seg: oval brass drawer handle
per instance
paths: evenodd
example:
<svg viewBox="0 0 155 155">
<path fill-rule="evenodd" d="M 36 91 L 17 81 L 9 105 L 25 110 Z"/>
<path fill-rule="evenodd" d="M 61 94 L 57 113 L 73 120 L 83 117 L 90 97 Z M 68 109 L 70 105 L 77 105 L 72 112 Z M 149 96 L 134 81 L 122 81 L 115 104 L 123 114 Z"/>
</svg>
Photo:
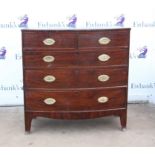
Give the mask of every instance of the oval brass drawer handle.
<svg viewBox="0 0 155 155">
<path fill-rule="evenodd" d="M 42 58 L 44 62 L 52 62 L 56 59 L 54 58 L 56 57 L 48 55 L 46 56 L 45 56 Z"/>
<path fill-rule="evenodd" d="M 53 98 L 46 98 L 45 100 L 44 98 L 44 103 L 48 105 L 52 105 L 56 103 L 56 100 Z"/>
<path fill-rule="evenodd" d="M 104 103 L 108 102 L 109 98 L 105 96 L 102 96 L 98 98 L 98 102 L 100 103 Z"/>
<path fill-rule="evenodd" d="M 48 83 L 53 82 L 57 79 L 52 75 L 48 75 L 46 76 L 42 79 L 46 82 L 50 82 Z"/>
<path fill-rule="evenodd" d="M 52 38 L 47 38 L 43 40 L 44 45 L 51 46 L 49 45 L 54 45 L 56 41 Z"/>
<path fill-rule="evenodd" d="M 98 78 L 99 81 L 104 82 L 108 81 L 110 78 L 110 76 L 103 74 L 104 75 L 99 75 Z"/>
<path fill-rule="evenodd" d="M 103 62 L 108 61 L 111 57 L 109 55 L 105 54 L 102 54 L 98 56 L 98 60 Z"/>
<path fill-rule="evenodd" d="M 98 40 L 99 44 L 104 45 L 106 45 L 110 43 L 111 41 L 111 39 L 107 37 L 102 37 Z"/>
</svg>

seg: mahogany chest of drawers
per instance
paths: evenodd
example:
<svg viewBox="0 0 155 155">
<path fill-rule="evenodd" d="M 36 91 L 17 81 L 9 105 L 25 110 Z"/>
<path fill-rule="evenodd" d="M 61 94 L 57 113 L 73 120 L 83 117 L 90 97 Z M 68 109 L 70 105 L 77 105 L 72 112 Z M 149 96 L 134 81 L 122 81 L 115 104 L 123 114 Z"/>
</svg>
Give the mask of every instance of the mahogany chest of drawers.
<svg viewBox="0 0 155 155">
<path fill-rule="evenodd" d="M 23 62 L 24 97 L 25 117 L 25 131 L 30 131 L 32 119 L 38 117 L 46 117 L 56 119 L 88 119 L 112 115 L 119 116 L 122 128 L 126 128 L 127 116 L 127 101 L 128 79 L 129 41 L 130 43 L 130 29 L 126 29 L 80 30 L 22 30 L 22 40 Z"/>
</svg>

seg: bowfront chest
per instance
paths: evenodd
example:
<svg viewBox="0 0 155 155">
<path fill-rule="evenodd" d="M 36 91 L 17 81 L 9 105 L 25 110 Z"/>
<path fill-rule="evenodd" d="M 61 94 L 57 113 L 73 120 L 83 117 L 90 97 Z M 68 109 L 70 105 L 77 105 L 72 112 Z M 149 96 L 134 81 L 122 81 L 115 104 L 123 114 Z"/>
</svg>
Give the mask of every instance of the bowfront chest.
<svg viewBox="0 0 155 155">
<path fill-rule="evenodd" d="M 22 40 L 23 62 L 24 97 L 25 115 L 25 130 L 30 132 L 32 119 L 38 117 L 46 117 L 56 119 L 88 119 L 112 115 L 119 116 L 122 128 L 126 128 L 127 116 L 127 101 L 128 79 L 129 44 L 130 38 L 130 29 L 101 29 L 99 30 L 22 30 Z"/>
</svg>

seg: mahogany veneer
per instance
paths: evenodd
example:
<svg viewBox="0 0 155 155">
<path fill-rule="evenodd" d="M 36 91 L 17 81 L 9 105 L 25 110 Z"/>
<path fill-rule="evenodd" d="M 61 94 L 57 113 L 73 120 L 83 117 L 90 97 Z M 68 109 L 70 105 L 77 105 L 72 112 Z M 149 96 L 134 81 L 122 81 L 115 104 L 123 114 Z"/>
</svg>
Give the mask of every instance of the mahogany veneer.
<svg viewBox="0 0 155 155">
<path fill-rule="evenodd" d="M 30 131 L 32 119 L 38 117 L 47 117 L 55 119 L 88 119 L 112 115 L 119 116 L 122 128 L 126 128 L 127 116 L 127 101 L 128 79 L 129 41 L 130 43 L 130 29 L 117 29 L 83 30 L 30 30 L 22 30 L 23 65 L 24 93 L 25 119 L 25 131 Z"/>
</svg>

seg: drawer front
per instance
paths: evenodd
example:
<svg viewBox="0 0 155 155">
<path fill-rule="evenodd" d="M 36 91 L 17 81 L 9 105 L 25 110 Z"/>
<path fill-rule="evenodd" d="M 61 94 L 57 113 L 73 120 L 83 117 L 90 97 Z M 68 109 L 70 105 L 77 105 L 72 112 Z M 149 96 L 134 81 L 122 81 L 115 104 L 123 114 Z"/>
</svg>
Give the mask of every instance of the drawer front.
<svg viewBox="0 0 155 155">
<path fill-rule="evenodd" d="M 84 66 L 98 66 L 102 67 L 100 66 L 121 65 L 128 65 L 128 49 L 118 49 L 110 48 L 112 49 L 100 50 L 102 49 L 98 50 L 90 51 L 86 52 L 80 51 L 79 58 L 78 56 L 79 65 Z"/>
<path fill-rule="evenodd" d="M 69 48 L 73 49 L 77 48 L 77 37 L 75 32 L 59 31 L 23 31 L 23 48 L 26 49 L 62 49 Z"/>
<path fill-rule="evenodd" d="M 122 108 L 126 107 L 127 99 L 127 92 L 126 88 L 119 88 L 115 89 L 111 89 L 91 90 L 71 91 L 59 91 L 55 92 L 43 91 L 27 91 L 25 92 L 26 106 L 27 111 L 28 110 L 43 111 L 78 111 L 87 110 L 87 111 L 91 110 L 95 111 L 96 110 L 113 109 L 118 108 Z"/>
<path fill-rule="evenodd" d="M 78 54 L 74 52 L 64 52 L 66 53 L 62 52 L 60 53 L 54 52 L 25 52 L 23 57 L 24 61 L 24 68 L 44 68 L 59 67 L 76 66 L 78 65 Z"/>
<path fill-rule="evenodd" d="M 60 68 L 41 71 L 43 70 L 25 70 L 25 87 L 28 88 L 49 88 L 47 89 L 56 88 L 60 89 L 65 88 L 86 88 L 101 87 L 118 86 L 127 85 L 128 70 L 127 67 L 119 67 L 115 68 L 75 68 L 68 69 Z"/>
<path fill-rule="evenodd" d="M 80 32 L 79 35 L 79 48 L 91 48 L 106 47 L 117 46 L 128 47 L 129 43 L 129 30 L 104 30 L 102 31 L 88 31 Z"/>
<path fill-rule="evenodd" d="M 73 88 L 77 87 L 77 83 L 76 79 L 77 79 L 76 75 L 76 71 L 73 69 L 61 69 L 57 68 L 59 69 L 42 70 L 25 70 L 25 87 L 28 88 L 49 88 L 47 89 L 56 88 Z"/>
<path fill-rule="evenodd" d="M 118 68 L 105 68 L 87 69 L 81 69 L 79 72 L 79 87 L 82 88 L 87 88 L 104 87 L 108 87 L 123 86 L 127 85 L 128 77 L 128 71 L 127 67 L 120 67 Z"/>
<path fill-rule="evenodd" d="M 23 57 L 24 59 L 24 67 L 27 68 L 44 68 L 57 67 L 76 66 L 98 66 L 117 65 L 128 65 L 128 50 L 126 49 L 108 49 L 104 50 L 99 50 L 89 51 L 69 52 L 25 52 Z"/>
</svg>

